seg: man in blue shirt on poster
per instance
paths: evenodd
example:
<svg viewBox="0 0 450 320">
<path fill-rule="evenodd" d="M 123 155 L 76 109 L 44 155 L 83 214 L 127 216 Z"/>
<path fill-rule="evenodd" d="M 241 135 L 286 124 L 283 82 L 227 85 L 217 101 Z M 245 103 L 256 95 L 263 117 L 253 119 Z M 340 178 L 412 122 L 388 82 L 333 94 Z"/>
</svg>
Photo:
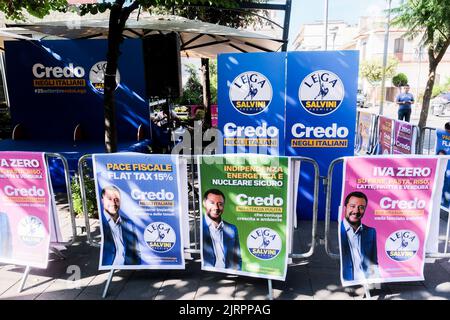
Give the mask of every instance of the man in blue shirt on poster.
<svg viewBox="0 0 450 320">
<path fill-rule="evenodd" d="M 120 190 L 114 186 L 106 186 L 101 193 L 101 199 L 103 207 L 102 219 L 103 237 L 102 266 L 111 265 L 117 266 L 128 265 L 140 265 L 141 259 L 138 241 L 134 226 L 131 220 L 124 216 L 119 214 L 120 206 Z"/>
<path fill-rule="evenodd" d="M 205 192 L 203 200 L 203 204 L 206 210 L 206 214 L 203 218 L 203 262 L 205 266 L 213 267 L 221 269 L 227 269 L 242 270 L 242 260 L 241 256 L 238 231 L 236 226 L 223 220 L 221 217 L 224 211 L 225 203 L 225 195 L 219 189 L 210 189 Z"/>
<path fill-rule="evenodd" d="M 401 93 L 397 96 L 396 101 L 396 102 L 399 106 L 398 113 L 398 120 L 403 120 L 410 123 L 411 107 L 414 102 L 414 97 L 411 92 L 410 94 L 409 92 L 410 88 L 408 84 L 406 84 L 403 88 L 403 93 Z"/>
<path fill-rule="evenodd" d="M 345 216 L 341 224 L 340 236 L 341 254 L 341 270 L 342 278 L 346 281 L 363 281 L 369 278 L 376 278 L 378 275 L 378 264 L 377 249 L 376 230 L 362 223 L 362 219 L 366 211 L 368 202 L 367 196 L 363 193 L 355 190 L 347 195 L 344 202 Z"/>
</svg>

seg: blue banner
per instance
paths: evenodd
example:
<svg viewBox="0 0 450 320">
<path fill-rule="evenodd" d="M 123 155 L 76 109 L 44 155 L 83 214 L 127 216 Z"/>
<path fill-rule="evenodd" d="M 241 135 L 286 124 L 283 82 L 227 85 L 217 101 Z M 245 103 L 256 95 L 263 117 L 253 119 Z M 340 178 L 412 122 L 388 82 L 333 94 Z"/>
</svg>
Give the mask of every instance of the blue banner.
<svg viewBox="0 0 450 320">
<path fill-rule="evenodd" d="M 286 156 L 303 156 L 312 158 L 318 162 L 321 176 L 326 176 L 329 165 L 334 159 L 345 156 L 350 156 L 354 154 L 354 145 L 356 114 L 356 104 L 359 51 L 335 51 L 325 52 L 315 51 L 313 52 L 288 52 L 287 57 L 286 127 Z M 313 171 L 304 173 L 300 180 L 303 191 L 299 196 L 298 202 L 301 216 L 310 218 L 312 212 L 313 184 L 304 181 L 313 181 Z M 319 218 L 324 218 L 324 193 L 320 192 L 319 205 Z M 337 219 L 337 209 L 331 217 Z M 336 201 L 337 207 L 340 202 Z"/>
<path fill-rule="evenodd" d="M 97 40 L 60 40 L 38 41 L 5 41 L 6 73 L 13 125 L 21 123 L 28 139 L 59 141 L 64 142 L 73 141 L 75 127 L 80 124 L 83 140 L 90 141 L 104 141 L 104 114 L 103 79 L 106 66 L 107 40 L 98 38 Z M 115 94 L 118 143 L 136 141 L 138 127 L 142 124 L 144 131 L 150 136 L 150 125 L 148 103 L 145 98 L 145 80 L 143 67 L 142 40 L 126 39 L 121 46 L 121 55 L 118 62 L 117 85 Z"/>
<path fill-rule="evenodd" d="M 147 155 L 132 153 L 120 154 L 98 154 L 93 156 L 94 172 L 96 183 L 96 190 L 102 237 L 99 266 L 99 270 L 116 269 L 184 269 L 183 238 L 181 223 L 182 215 L 180 195 L 180 174 L 178 158 L 174 156 L 152 155 Z"/>
<path fill-rule="evenodd" d="M 219 129 L 223 134 L 223 141 L 224 153 L 255 153 L 277 155 L 284 155 L 285 88 L 285 67 L 286 53 L 247 53 L 245 54 L 219 54 L 218 59 L 218 97 Z"/>
<path fill-rule="evenodd" d="M 438 155 L 450 155 L 450 133 L 446 132 L 447 131 L 440 129 L 436 129 L 436 138 L 435 153 Z M 441 207 L 448 211 L 450 207 L 450 160 L 447 163 L 447 168 L 445 172 L 444 183 L 442 192 L 441 203 Z"/>
</svg>

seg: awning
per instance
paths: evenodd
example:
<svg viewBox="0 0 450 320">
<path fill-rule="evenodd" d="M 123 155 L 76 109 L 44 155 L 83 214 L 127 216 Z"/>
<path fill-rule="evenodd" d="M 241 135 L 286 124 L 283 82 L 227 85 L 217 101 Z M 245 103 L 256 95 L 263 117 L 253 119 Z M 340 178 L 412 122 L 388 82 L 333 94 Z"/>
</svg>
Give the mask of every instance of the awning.
<svg viewBox="0 0 450 320">
<path fill-rule="evenodd" d="M 181 53 L 185 56 L 214 58 L 220 53 L 251 52 L 272 52 L 281 50 L 283 41 L 266 35 L 204 22 L 197 20 L 191 20 L 177 16 L 149 16 L 136 19 L 131 18 L 127 21 L 123 35 L 128 38 L 141 38 L 154 33 L 176 32 L 180 34 L 181 40 Z M 8 24 L 7 27 L 21 28 L 41 33 L 45 35 L 54 37 L 72 39 L 107 38 L 109 23 L 108 19 L 81 19 L 74 21 L 61 21 L 20 24 Z M 9 31 L 5 27 L 2 31 Z"/>
</svg>

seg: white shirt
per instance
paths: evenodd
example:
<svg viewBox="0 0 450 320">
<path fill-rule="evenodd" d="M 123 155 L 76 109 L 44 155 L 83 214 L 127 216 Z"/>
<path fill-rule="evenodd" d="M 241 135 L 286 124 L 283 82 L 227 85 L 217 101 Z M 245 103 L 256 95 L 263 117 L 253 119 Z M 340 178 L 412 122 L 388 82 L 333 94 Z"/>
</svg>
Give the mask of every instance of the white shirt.
<svg viewBox="0 0 450 320">
<path fill-rule="evenodd" d="M 116 250 L 116 252 L 115 257 L 113 261 L 113 265 L 124 265 L 125 263 L 125 248 L 122 235 L 121 220 L 120 215 L 116 222 L 114 222 L 114 221 L 110 215 L 106 212 L 104 212 L 104 214 L 108 222 L 113 238 Z"/>
<path fill-rule="evenodd" d="M 347 234 L 348 242 L 350 249 L 353 265 L 354 276 L 354 280 L 361 280 L 366 278 L 362 267 L 362 263 L 363 259 L 361 253 L 361 232 L 363 227 L 362 223 L 355 231 L 346 219 L 343 220 L 345 230 Z"/>
<path fill-rule="evenodd" d="M 221 221 L 217 227 L 216 227 L 214 222 L 206 215 L 205 216 L 206 222 L 208 226 L 212 241 L 215 255 L 216 259 L 215 267 L 220 268 L 225 268 L 225 261 L 223 241 L 223 221 Z"/>
</svg>

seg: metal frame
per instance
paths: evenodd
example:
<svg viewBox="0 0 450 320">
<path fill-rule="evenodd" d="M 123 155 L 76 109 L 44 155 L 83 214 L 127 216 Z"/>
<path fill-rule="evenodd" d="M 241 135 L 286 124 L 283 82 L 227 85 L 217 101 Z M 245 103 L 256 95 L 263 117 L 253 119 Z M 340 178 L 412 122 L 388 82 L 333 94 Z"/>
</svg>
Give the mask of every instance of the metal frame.
<svg viewBox="0 0 450 320">
<path fill-rule="evenodd" d="M 312 230 L 312 234 L 311 243 L 309 251 L 302 253 L 297 253 L 291 252 L 289 255 L 290 258 L 296 258 L 294 259 L 303 258 L 307 258 L 311 257 L 314 253 L 314 251 L 316 240 L 317 223 L 318 211 L 319 184 L 320 180 L 319 171 L 319 167 L 316 161 L 310 158 L 304 157 L 297 156 L 288 158 L 292 161 L 297 161 L 311 163 L 314 167 L 314 194 L 313 211 Z M 293 187 L 291 197 L 295 197 Z M 292 235 L 294 230 L 294 226 L 291 226 Z M 292 208 L 292 210 L 294 213 L 296 208 Z M 300 171 L 301 173 L 301 166 Z"/>
<path fill-rule="evenodd" d="M 44 157 L 48 176 L 50 176 L 48 159 L 52 157 L 59 159 L 62 161 L 64 169 L 66 186 L 68 203 L 69 205 L 69 210 L 71 218 L 72 232 L 72 240 L 65 242 L 50 242 L 50 250 L 62 259 L 65 259 L 65 256 L 57 249 L 51 246 L 55 244 L 66 246 L 71 246 L 74 242 L 77 235 L 75 217 L 73 207 L 72 195 L 71 191 L 70 180 L 69 167 L 66 159 L 61 155 L 57 153 L 50 153 L 44 152 Z M 24 273 L 23 273 L 18 291 L 19 294 L 24 290 L 25 284 L 31 270 L 31 266 L 27 265 L 26 264 Z M 51 197 L 51 201 L 55 201 L 53 197 Z M 55 214 L 59 214 L 56 211 Z"/>
<path fill-rule="evenodd" d="M 57 153 L 45 153 L 45 157 L 47 166 L 48 168 L 48 158 L 53 157 L 61 160 L 63 164 L 64 170 L 68 202 L 72 228 L 72 240 L 65 242 L 56 242 L 57 244 L 65 246 L 71 246 L 74 242 L 77 235 L 76 226 L 75 215 L 71 188 L 69 168 L 66 158 L 61 155 Z"/>
<path fill-rule="evenodd" d="M 428 138 L 428 145 L 432 144 L 431 143 L 431 138 L 432 132 L 437 130 L 436 128 L 428 127 L 423 127 L 421 131 L 420 132 L 420 141 L 419 145 L 418 154 L 424 154 L 424 147 L 425 135 L 426 131 L 429 131 Z M 425 153 L 428 155 L 430 155 L 430 151 L 434 150 L 432 149 L 428 149 L 428 153 Z"/>
<path fill-rule="evenodd" d="M 356 132 L 356 136 L 358 139 L 360 135 L 359 126 L 359 121 L 361 112 L 368 114 L 370 114 L 371 118 L 371 122 L 369 130 L 370 131 L 369 135 L 369 139 L 367 153 L 364 155 L 372 154 L 374 151 L 376 145 L 375 143 L 377 136 L 378 120 L 378 115 L 363 111 L 357 111 Z M 355 153 L 359 153 L 361 149 L 361 142 L 359 139 L 357 142 L 355 138 Z"/>
<path fill-rule="evenodd" d="M 313 213 L 311 243 L 309 250 L 303 253 L 296 253 L 292 252 L 287 256 L 290 258 L 306 258 L 310 257 L 314 254 L 314 250 L 316 243 L 316 236 L 318 211 L 319 175 L 319 167 L 316 161 L 310 158 L 297 156 L 299 157 L 289 157 L 289 161 L 297 161 L 311 163 L 314 167 L 314 194 Z M 191 176 L 192 198 L 187 201 L 192 200 L 194 221 L 194 243 L 190 242 L 189 248 L 184 248 L 184 253 L 189 253 L 200 254 L 199 243 L 197 236 L 197 221 L 200 217 L 200 210 L 197 216 L 197 201 L 195 193 L 195 188 L 196 162 L 198 155 L 181 155 L 178 157 L 186 159 L 188 165 L 192 165 Z M 98 247 L 101 244 L 93 241 L 90 230 L 89 216 L 87 211 L 85 183 L 83 165 L 87 159 L 92 158 L 92 154 L 86 154 L 79 159 L 78 166 L 78 171 L 80 187 L 81 197 L 83 204 L 83 212 L 85 219 L 87 240 L 90 245 Z M 107 295 L 108 289 L 113 277 L 114 271 L 119 269 L 111 269 L 108 276 L 102 296 L 104 299 Z M 268 279 L 268 299 L 273 301 L 273 293 L 272 280 Z M 289 197 L 294 197 L 295 195 L 293 189 Z M 292 235 L 294 230 L 294 226 L 292 226 Z M 187 178 L 189 181 L 189 172 Z M 293 213 L 295 209 L 296 208 L 292 208 Z M 191 247 L 193 243 L 194 248 Z"/>
<path fill-rule="evenodd" d="M 332 252 L 329 247 L 330 230 L 331 214 L 331 192 L 332 180 L 333 172 L 335 165 L 344 161 L 344 158 L 338 158 L 331 162 L 328 171 L 328 181 L 326 197 L 325 228 L 325 250 L 327 254 L 330 258 L 336 259 L 340 259 L 340 254 Z M 449 248 L 450 234 L 450 213 L 447 217 L 447 224 L 445 242 L 444 253 L 426 253 L 426 258 L 450 258 Z"/>
</svg>

